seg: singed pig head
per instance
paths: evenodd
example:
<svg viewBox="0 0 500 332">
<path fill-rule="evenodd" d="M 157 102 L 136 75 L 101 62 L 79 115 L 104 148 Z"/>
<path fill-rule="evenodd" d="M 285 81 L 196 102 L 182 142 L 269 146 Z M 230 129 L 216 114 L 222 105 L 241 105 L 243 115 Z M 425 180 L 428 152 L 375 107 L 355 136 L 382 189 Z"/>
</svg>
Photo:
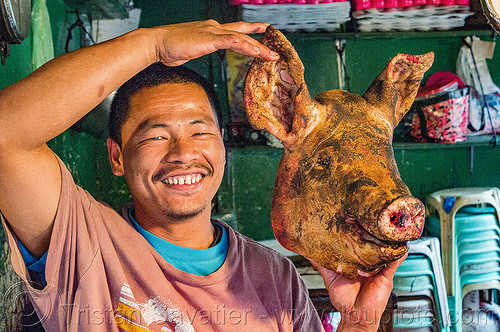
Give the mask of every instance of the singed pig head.
<svg viewBox="0 0 500 332">
<path fill-rule="evenodd" d="M 275 63 L 256 58 L 246 76 L 244 102 L 250 123 L 257 129 L 265 129 L 283 142 L 284 151 L 277 174 L 273 197 L 271 216 L 274 233 L 278 241 L 286 248 L 314 260 L 323 266 L 337 271 L 350 278 L 372 275 L 388 263 L 403 256 L 407 250 L 406 241 L 417 239 L 421 235 L 424 221 L 424 205 L 411 195 L 409 189 L 401 180 L 394 157 L 392 147 L 393 130 L 411 106 L 423 75 L 433 62 L 433 52 L 422 55 L 396 55 L 362 96 L 339 90 L 324 91 L 313 99 L 309 94 L 304 79 L 304 67 L 292 45 L 279 31 L 269 26 L 262 42 L 281 56 Z"/>
</svg>

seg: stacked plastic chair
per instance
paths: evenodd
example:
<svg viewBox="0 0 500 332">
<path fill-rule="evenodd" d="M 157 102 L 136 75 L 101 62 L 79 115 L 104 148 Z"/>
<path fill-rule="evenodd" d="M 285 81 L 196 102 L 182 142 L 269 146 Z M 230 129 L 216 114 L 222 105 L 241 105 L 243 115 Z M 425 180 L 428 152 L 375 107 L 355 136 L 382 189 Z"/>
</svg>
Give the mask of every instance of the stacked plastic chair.
<svg viewBox="0 0 500 332">
<path fill-rule="evenodd" d="M 465 295 L 472 290 L 490 289 L 500 289 L 500 229 L 498 224 L 500 209 L 500 189 L 492 187 L 488 188 L 462 188 L 448 189 L 436 192 L 426 197 L 426 203 L 428 219 L 426 228 L 428 234 L 439 236 L 441 240 L 443 267 L 453 330 L 462 331 L 462 300 Z M 436 212 L 440 218 L 435 217 Z"/>
<path fill-rule="evenodd" d="M 408 258 L 402 263 L 395 274 L 393 291 L 397 297 L 397 308 L 394 313 L 393 318 L 393 329 L 395 332 L 414 331 L 450 331 L 450 322 L 448 312 L 448 305 L 444 277 L 442 268 L 439 241 L 437 238 L 429 237 L 410 242 L 410 246 Z"/>
</svg>

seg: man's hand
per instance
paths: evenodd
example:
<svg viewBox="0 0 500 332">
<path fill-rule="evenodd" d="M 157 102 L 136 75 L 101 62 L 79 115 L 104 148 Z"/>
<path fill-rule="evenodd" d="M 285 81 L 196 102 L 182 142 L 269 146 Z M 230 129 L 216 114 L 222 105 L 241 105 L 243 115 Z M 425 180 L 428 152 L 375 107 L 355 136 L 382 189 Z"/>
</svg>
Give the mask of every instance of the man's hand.
<svg viewBox="0 0 500 332">
<path fill-rule="evenodd" d="M 380 319 L 386 306 L 388 299 L 393 288 L 393 278 L 398 266 L 406 259 L 407 254 L 398 260 L 390 263 L 385 268 L 375 275 L 371 277 L 358 277 L 354 279 L 348 279 L 335 272 L 322 267 L 312 260 L 310 260 L 314 268 L 320 272 L 324 280 L 325 286 L 329 293 L 330 299 L 333 305 L 342 314 L 341 322 L 337 331 L 377 331 Z"/>
<path fill-rule="evenodd" d="M 156 51 L 156 60 L 160 61 L 169 66 L 175 66 L 180 65 L 190 60 L 216 51 L 220 49 L 231 49 L 239 53 L 245 54 L 254 57 L 260 57 L 264 59 L 273 61 L 277 60 L 279 56 L 257 41 L 246 34 L 253 33 L 260 33 L 264 32 L 268 24 L 262 23 L 256 23 L 238 22 L 223 24 L 222 25 L 212 19 L 207 21 L 194 22 L 171 25 L 154 28 L 157 46 Z"/>
</svg>

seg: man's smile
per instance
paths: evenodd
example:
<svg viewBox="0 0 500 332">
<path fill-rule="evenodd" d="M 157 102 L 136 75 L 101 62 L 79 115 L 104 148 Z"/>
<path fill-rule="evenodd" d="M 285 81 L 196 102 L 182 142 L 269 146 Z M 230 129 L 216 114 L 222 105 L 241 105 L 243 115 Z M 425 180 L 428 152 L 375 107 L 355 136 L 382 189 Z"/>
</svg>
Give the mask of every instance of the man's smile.
<svg viewBox="0 0 500 332">
<path fill-rule="evenodd" d="M 190 192 L 201 187 L 205 178 L 213 174 L 212 170 L 208 166 L 198 165 L 191 165 L 186 167 L 166 168 L 159 170 L 153 177 L 153 181 L 160 182 L 166 186 L 166 188 L 178 191 L 188 191 Z"/>
<path fill-rule="evenodd" d="M 203 174 L 199 173 L 193 173 L 193 174 L 170 176 L 160 181 L 166 184 L 173 185 L 189 185 L 198 183 L 204 176 Z"/>
</svg>

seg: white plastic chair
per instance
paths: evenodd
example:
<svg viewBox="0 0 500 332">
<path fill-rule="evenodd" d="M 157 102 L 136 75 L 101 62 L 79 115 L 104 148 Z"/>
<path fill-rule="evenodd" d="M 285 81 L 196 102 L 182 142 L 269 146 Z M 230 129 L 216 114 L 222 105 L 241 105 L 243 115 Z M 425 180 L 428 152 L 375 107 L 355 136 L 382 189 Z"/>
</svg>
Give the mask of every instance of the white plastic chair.
<svg viewBox="0 0 500 332">
<path fill-rule="evenodd" d="M 459 209 L 465 206 L 470 205 L 489 204 L 494 207 L 497 220 L 500 218 L 500 189 L 493 187 L 486 187 L 482 188 L 455 188 L 438 191 L 426 196 L 427 217 L 437 211 L 440 219 L 441 235 L 441 249 L 443 264 L 443 268 L 446 284 L 447 294 L 450 296 L 455 296 L 455 274 L 457 251 L 455 240 L 455 226 L 454 219 L 456 214 Z M 457 198 L 448 214 L 444 209 L 443 206 L 445 199 L 451 197 Z"/>
</svg>

